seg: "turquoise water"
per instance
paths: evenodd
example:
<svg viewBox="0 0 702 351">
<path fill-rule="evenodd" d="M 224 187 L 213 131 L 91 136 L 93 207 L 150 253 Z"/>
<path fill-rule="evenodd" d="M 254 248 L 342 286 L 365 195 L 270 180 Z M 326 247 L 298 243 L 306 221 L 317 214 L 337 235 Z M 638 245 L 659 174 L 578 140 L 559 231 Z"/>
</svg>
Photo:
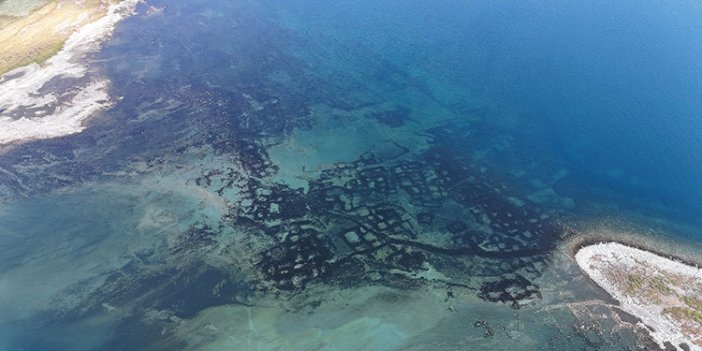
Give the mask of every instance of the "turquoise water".
<svg viewBox="0 0 702 351">
<path fill-rule="evenodd" d="M 92 64 L 110 79 L 118 104 L 96 117 L 83 134 L 24 144 L 0 155 L 0 249 L 0 338 L 0 350 L 514 350 L 649 350 L 652 346 L 644 331 L 618 314 L 611 301 L 580 272 L 564 246 L 571 237 L 596 232 L 611 236 L 649 236 L 699 250 L 702 177 L 700 119 L 702 6 L 686 2 L 506 2 L 498 4 L 471 2 L 269 1 L 232 3 L 172 0 L 147 2 L 136 15 L 123 21 Z"/>
</svg>

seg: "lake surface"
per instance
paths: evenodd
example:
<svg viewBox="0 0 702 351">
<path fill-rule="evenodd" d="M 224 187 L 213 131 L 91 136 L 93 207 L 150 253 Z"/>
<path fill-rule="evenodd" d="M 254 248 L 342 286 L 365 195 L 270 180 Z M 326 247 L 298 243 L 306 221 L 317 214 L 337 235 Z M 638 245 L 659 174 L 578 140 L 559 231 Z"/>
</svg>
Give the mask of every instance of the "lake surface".
<svg viewBox="0 0 702 351">
<path fill-rule="evenodd" d="M 137 14 L 122 21 L 90 66 L 108 77 L 116 105 L 94 117 L 86 131 L 72 136 L 23 144 L 0 156 L 0 284 L 0 350 L 514 350 L 649 350 L 652 344 L 645 331 L 611 305 L 612 301 L 579 270 L 566 246 L 573 237 L 594 233 L 649 238 L 699 251 L 702 236 L 702 54 L 702 5 L 691 2 L 633 1 L 570 3 L 550 1 L 481 2 L 275 1 L 150 0 L 140 6 Z"/>
</svg>

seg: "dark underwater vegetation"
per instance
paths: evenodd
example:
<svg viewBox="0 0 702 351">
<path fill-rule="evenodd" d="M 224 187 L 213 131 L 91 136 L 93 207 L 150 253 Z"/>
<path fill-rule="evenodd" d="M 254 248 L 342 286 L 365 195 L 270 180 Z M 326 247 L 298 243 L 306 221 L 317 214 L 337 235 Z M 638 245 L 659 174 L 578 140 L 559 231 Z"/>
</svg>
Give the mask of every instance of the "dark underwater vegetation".
<svg viewBox="0 0 702 351">
<path fill-rule="evenodd" d="M 61 138 L 20 144 L 0 156 L 0 350 L 589 350 L 649 350 L 655 346 L 636 320 L 617 309 L 610 297 L 590 281 L 572 261 L 570 241 L 590 235 L 655 242 L 671 250 L 698 254 L 702 237 L 702 39 L 702 5 L 688 1 L 506 1 L 273 1 L 147 0 L 137 14 L 122 21 L 91 64 L 104 72 L 119 103 L 93 118 L 85 132 Z"/>
</svg>

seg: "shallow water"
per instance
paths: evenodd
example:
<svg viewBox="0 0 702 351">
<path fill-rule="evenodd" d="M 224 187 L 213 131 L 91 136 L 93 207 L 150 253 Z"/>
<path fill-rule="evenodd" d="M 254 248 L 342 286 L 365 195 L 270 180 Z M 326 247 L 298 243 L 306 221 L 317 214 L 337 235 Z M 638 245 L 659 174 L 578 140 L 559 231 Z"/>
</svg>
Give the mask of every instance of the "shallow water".
<svg viewBox="0 0 702 351">
<path fill-rule="evenodd" d="M 578 270 L 563 243 L 579 232 L 641 233 L 698 249 L 701 184 L 699 119 L 701 45 L 693 40 L 702 28 L 698 4 L 572 4 L 525 2 L 486 5 L 456 1 L 430 5 L 425 2 L 236 2 L 154 0 L 140 6 L 138 15 L 125 19 L 91 65 L 109 78 L 116 106 L 99 114 L 82 134 L 20 145 L 0 157 L 0 248 L 11 254 L 0 257 L 0 309 L 9 312 L 0 315 L 0 350 L 327 350 L 392 349 L 592 350 L 649 349 L 644 331 L 619 319 L 611 301 Z"/>
</svg>

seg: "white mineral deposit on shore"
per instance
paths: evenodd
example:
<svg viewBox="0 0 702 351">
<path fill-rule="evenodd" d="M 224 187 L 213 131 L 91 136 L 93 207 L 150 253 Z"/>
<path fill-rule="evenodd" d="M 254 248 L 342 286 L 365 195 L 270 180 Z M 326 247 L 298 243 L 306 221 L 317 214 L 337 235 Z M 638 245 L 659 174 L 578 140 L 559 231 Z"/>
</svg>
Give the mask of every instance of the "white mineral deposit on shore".
<svg viewBox="0 0 702 351">
<path fill-rule="evenodd" d="M 107 108 L 112 104 L 109 94 L 109 81 L 91 70 L 87 62 L 88 56 L 96 52 L 113 31 L 116 24 L 122 19 L 134 13 L 138 0 L 127 0 L 110 5 L 106 15 L 95 21 L 83 26 L 70 36 L 61 50 L 42 65 L 34 64 L 18 68 L 0 77 L 0 145 L 32 140 L 53 138 L 78 133 L 84 130 L 86 120 L 100 110 Z M 47 84 L 55 79 L 74 78 L 76 83 L 60 88 L 48 88 Z"/>
</svg>

